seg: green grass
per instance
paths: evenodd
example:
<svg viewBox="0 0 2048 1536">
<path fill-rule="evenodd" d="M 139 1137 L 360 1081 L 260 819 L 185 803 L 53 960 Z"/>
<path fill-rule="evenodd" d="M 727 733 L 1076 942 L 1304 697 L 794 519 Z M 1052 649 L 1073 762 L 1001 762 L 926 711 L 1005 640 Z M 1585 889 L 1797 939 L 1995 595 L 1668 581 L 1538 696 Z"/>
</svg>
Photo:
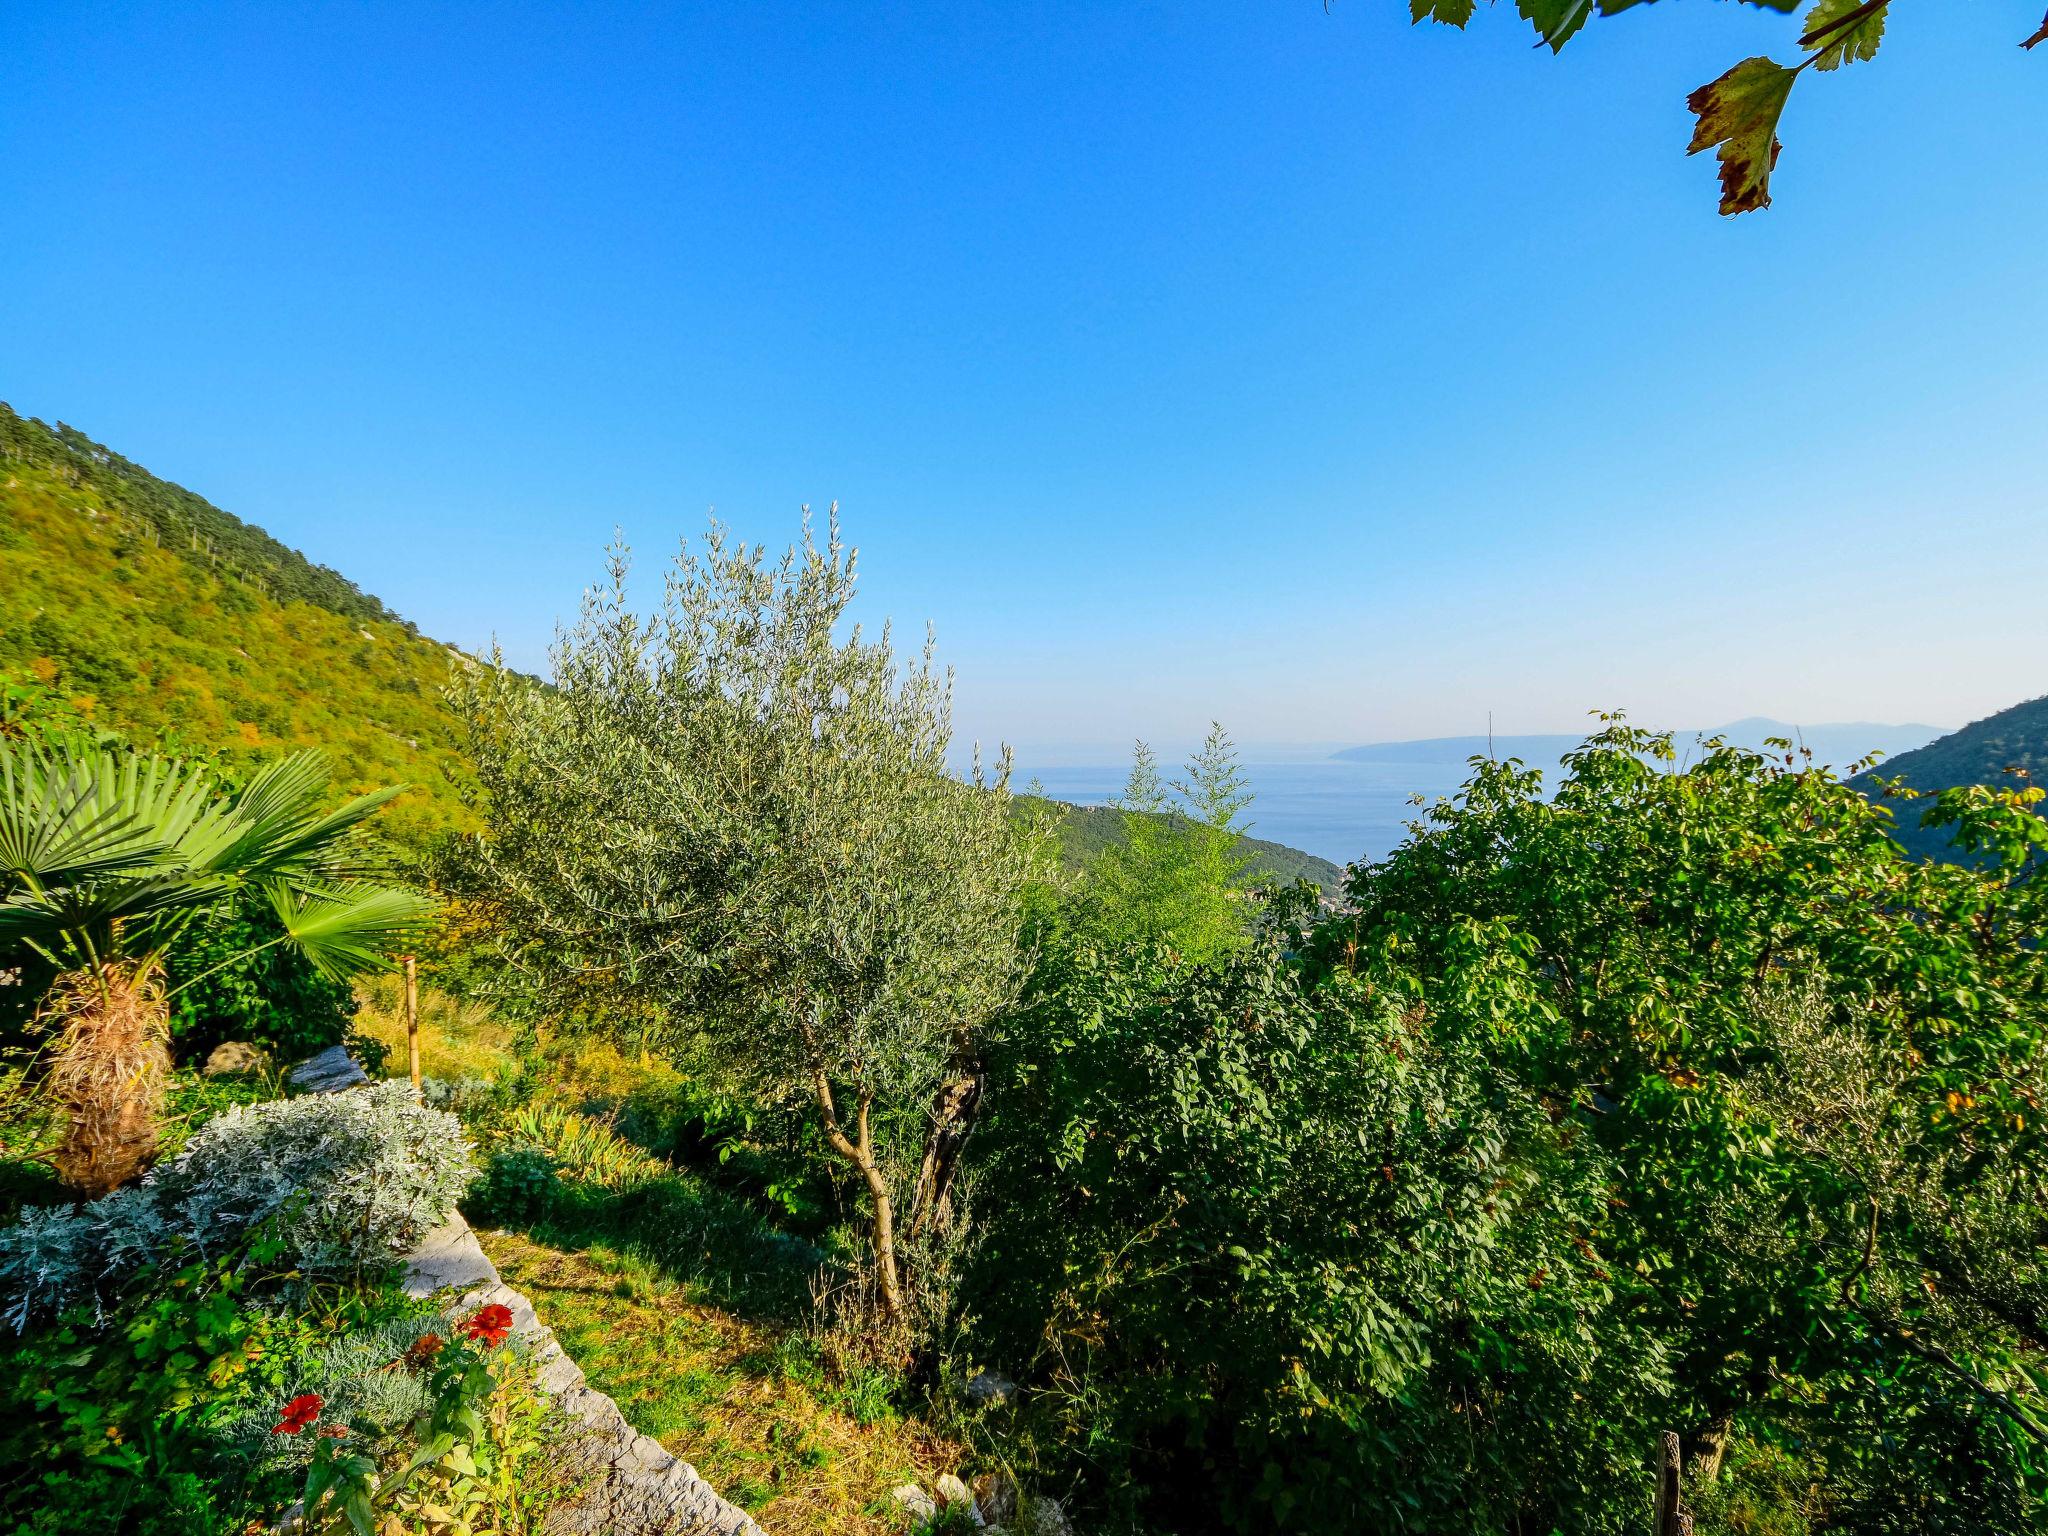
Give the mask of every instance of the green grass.
<svg viewBox="0 0 2048 1536">
<path fill-rule="evenodd" d="M 526 1294 L 595 1387 L 615 1399 L 629 1422 L 696 1467 L 725 1497 L 754 1514 L 775 1536 L 894 1536 L 904 1528 L 888 1490 L 905 1481 L 929 1482 L 959 1465 L 964 1449 L 898 1406 L 894 1381 L 874 1369 L 835 1370 L 804 1330 L 804 1317 L 751 1318 L 709 1301 L 696 1276 L 678 1277 L 644 1250 L 595 1242 L 579 1248 L 558 1247 L 529 1232 L 481 1230 L 480 1239 L 507 1282 Z"/>
</svg>

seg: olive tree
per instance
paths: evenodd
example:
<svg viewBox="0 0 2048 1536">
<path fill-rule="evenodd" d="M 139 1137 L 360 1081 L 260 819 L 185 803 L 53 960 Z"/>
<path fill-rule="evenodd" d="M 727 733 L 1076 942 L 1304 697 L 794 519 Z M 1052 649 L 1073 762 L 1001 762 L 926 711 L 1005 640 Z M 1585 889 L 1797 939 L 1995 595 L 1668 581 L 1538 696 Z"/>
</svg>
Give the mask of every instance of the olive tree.
<svg viewBox="0 0 2048 1536">
<path fill-rule="evenodd" d="M 515 971 L 557 1003 L 616 1018 L 654 1014 L 684 1029 L 712 1061 L 766 1099 L 807 1102 L 827 1146 L 860 1177 L 871 1221 L 876 1299 L 889 1320 L 905 1314 L 903 1236 L 947 1221 L 954 1164 L 978 1095 L 977 1041 L 984 1021 L 1013 996 L 1020 975 L 1018 902 L 1031 850 L 1010 805 L 1008 758 L 963 780 L 949 771 L 951 675 L 935 667 L 931 638 L 912 661 L 845 620 L 855 591 L 855 556 L 840 540 L 835 507 L 827 542 L 816 543 L 807 514 L 801 540 L 776 562 L 713 525 L 701 547 L 682 546 L 654 612 L 638 614 L 627 598 L 628 552 L 613 549 L 608 583 L 587 595 L 580 620 L 556 639 L 552 686 L 538 686 L 494 661 L 459 678 L 451 697 L 467 726 L 484 831 L 456 854 L 457 887 L 490 911 Z"/>
</svg>

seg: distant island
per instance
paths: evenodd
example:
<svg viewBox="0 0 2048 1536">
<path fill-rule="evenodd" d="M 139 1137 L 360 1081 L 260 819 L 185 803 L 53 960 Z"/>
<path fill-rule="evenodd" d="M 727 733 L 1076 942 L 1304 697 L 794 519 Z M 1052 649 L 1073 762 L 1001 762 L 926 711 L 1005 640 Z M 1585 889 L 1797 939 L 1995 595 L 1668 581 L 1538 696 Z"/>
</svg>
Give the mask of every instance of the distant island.
<svg viewBox="0 0 2048 1536">
<path fill-rule="evenodd" d="M 1889 758 L 1921 748 L 1947 734 L 1945 727 L 1916 723 L 1841 722 L 1802 726 L 1766 717 L 1749 717 L 1716 727 L 1674 732 L 1680 751 L 1697 740 L 1719 736 L 1731 745 L 1761 750 L 1767 737 L 1781 737 L 1800 743 L 1812 751 L 1819 762 L 1843 769 L 1875 750 Z M 1525 735 L 1457 736 L 1359 745 L 1336 751 L 1331 758 L 1342 761 L 1460 765 L 1473 757 L 1517 758 L 1532 765 L 1550 765 L 1579 745 L 1588 732 Z"/>
</svg>

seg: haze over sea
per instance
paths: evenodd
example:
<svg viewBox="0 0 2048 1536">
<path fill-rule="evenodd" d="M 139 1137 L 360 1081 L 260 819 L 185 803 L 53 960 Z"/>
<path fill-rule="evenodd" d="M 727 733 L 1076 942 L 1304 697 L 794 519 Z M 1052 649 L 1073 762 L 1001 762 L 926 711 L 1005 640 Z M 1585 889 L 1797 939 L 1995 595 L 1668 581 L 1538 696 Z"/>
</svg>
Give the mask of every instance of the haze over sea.
<svg viewBox="0 0 2048 1536">
<path fill-rule="evenodd" d="M 1241 766 L 1255 798 L 1247 814 L 1247 834 L 1300 849 L 1340 864 L 1382 858 L 1408 837 L 1408 827 L 1436 798 L 1454 795 L 1470 776 L 1469 758 L 1489 748 L 1484 735 L 1347 747 L 1332 743 L 1285 747 L 1250 745 L 1241 750 Z M 1801 727 L 1767 718 L 1750 718 L 1711 729 L 1731 744 L 1761 749 L 1766 737 L 1784 736 L 1812 747 L 1817 762 L 1843 767 L 1874 749 L 1893 757 L 1945 734 L 1944 728 L 1921 724 L 1896 725 L 1862 722 Z M 1120 761 L 1106 750 L 1019 749 L 1012 784 L 1080 805 L 1106 804 L 1124 791 L 1131 764 L 1127 753 Z M 1544 770 L 1546 785 L 1555 785 L 1561 756 L 1580 741 L 1580 734 L 1500 735 L 1492 740 L 1493 753 Z M 1158 753 L 1164 777 L 1175 778 L 1188 750 L 1162 746 Z M 1697 758 L 1700 731 L 1681 731 L 1675 738 L 1681 764 Z"/>
</svg>

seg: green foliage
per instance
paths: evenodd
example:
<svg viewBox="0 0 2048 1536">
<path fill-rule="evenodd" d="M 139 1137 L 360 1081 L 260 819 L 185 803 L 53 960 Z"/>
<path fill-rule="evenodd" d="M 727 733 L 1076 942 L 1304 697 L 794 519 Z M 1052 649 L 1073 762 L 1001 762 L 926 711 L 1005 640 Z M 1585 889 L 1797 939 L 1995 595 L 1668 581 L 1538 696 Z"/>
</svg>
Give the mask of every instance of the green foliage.
<svg viewBox="0 0 2048 1536">
<path fill-rule="evenodd" d="M 1055 818 L 1055 831 L 1061 865 L 1068 874 L 1085 874 L 1107 849 L 1123 842 L 1127 813 L 1112 805 L 1082 806 L 1045 798 L 1026 792 L 1016 796 L 1020 811 L 1048 814 Z M 1247 856 L 1246 879 L 1253 887 L 1271 890 L 1284 889 L 1305 880 L 1333 898 L 1341 888 L 1343 871 L 1330 861 L 1283 844 L 1258 838 L 1242 837 L 1239 851 Z"/>
<path fill-rule="evenodd" d="M 292 1061 L 343 1041 L 357 1007 L 349 984 L 322 974 L 299 948 L 283 941 L 286 932 L 269 904 L 246 898 L 191 926 L 172 942 L 166 957 L 172 1039 L 180 1058 L 202 1063 L 213 1048 L 226 1040 L 247 1040 L 272 1049 L 281 1061 Z"/>
<path fill-rule="evenodd" d="M 1251 928 L 1250 854 L 1243 841 L 1241 815 L 1252 801 L 1227 734 L 1217 724 L 1181 779 L 1169 786 L 1161 777 L 1149 746 L 1138 742 L 1127 788 L 1115 807 L 1123 820 L 1121 840 L 1106 847 L 1086 872 L 1067 918 L 1076 933 L 1105 946 L 1147 941 L 1167 946 L 1198 962 L 1213 961 L 1244 942 Z"/>
<path fill-rule="evenodd" d="M 1190 966 L 1156 949 L 1072 949 L 1040 976 L 1037 998 L 998 1049 L 982 1199 L 1004 1214 L 984 1235 L 964 1301 L 994 1357 L 1029 1365 L 1044 1385 L 1033 1398 L 1044 1460 L 1089 1465 L 1102 1498 L 1121 1490 L 1157 1528 L 1409 1530 L 1628 1529 L 1644 1482 L 1642 1449 L 1626 1426 L 1663 1389 L 1664 1351 L 1628 1328 L 1626 1275 L 1605 1256 L 1609 1165 L 1589 1141 L 1491 1057 L 1485 1019 L 1428 1019 L 1397 991 L 1336 972 L 1310 982 L 1265 941 L 1219 968 Z"/>
<path fill-rule="evenodd" d="M 1894 836 L 1917 855 L 1955 859 L 1963 856 L 1953 846 L 1954 823 L 1921 826 L 1921 811 L 1937 811 L 1940 792 L 1971 785 L 2004 791 L 2048 782 L 2048 696 L 2020 703 L 1888 761 L 1855 780 L 1872 795 L 1883 796 L 1888 785 L 1907 787 L 1929 800 L 1925 806 L 1899 805 Z"/>
<path fill-rule="evenodd" d="M 891 1225 L 942 1081 L 970 1057 L 981 1022 L 1013 993 L 1019 973 L 1020 892 L 1031 855 L 1010 813 L 1006 760 L 991 782 L 963 782 L 949 773 L 950 685 L 927 648 L 914 665 L 901 666 L 888 639 L 840 632 L 854 593 L 854 562 L 836 533 L 820 548 L 806 525 L 802 544 L 773 565 L 714 526 L 701 555 L 686 548 L 671 573 L 660 613 L 643 622 L 627 603 L 624 552 L 553 655 L 557 688 L 540 692 L 496 667 L 459 678 L 452 695 L 466 723 L 486 836 L 463 843 L 449 869 L 456 888 L 496 922 L 511 970 L 559 1012 L 600 1005 L 614 1019 L 652 1018 L 694 1031 L 705 1058 L 760 1102 L 810 1102 L 832 1149 L 860 1175 L 873 1217 L 876 1272 L 889 1315 L 902 1312 Z"/>
<path fill-rule="evenodd" d="M 310 565 L 263 534 L 71 432 L 25 419 L 0 407 L 0 593 L 0 736 L 17 720 L 111 728 L 175 754 L 213 756 L 232 774 L 297 748 L 322 747 L 344 766 L 346 792 L 408 782 L 382 831 L 398 845 L 418 850 L 466 819 L 447 774 L 454 761 L 452 728 L 438 697 L 457 653 L 422 637 L 337 575 Z"/>
<path fill-rule="evenodd" d="M 335 1293 L 317 1310 L 276 1305 L 288 1275 L 286 1254 L 261 1234 L 252 1234 L 210 1259 L 171 1262 L 130 1273 L 114 1308 L 103 1317 L 77 1312 L 0 1349 L 0 1526 L 26 1532 L 153 1533 L 158 1536 L 224 1536 L 270 1522 L 290 1496 L 291 1480 L 278 1480 L 276 1412 L 304 1368 L 338 1337 L 386 1329 L 399 1299 L 377 1291 Z M 254 1438 L 237 1433 L 241 1424 L 260 1424 Z"/>
<path fill-rule="evenodd" d="M 1698 121 L 1688 153 L 1718 148 L 1722 187 L 1720 211 L 1724 216 L 1769 207 L 1769 179 L 1781 148 L 1775 132 L 1793 83 L 1809 66 L 1824 72 L 1874 58 L 1884 36 L 1890 0 L 1819 0 L 1805 14 L 1797 46 L 1806 54 L 1797 65 L 1785 66 L 1763 56 L 1746 59 L 1690 95 L 1686 103 Z M 1651 2 L 1647 0 L 1517 0 L 1517 10 L 1554 54 L 1596 17 L 1607 17 Z M 1476 12 L 1475 0 L 1409 0 L 1410 18 L 1464 28 Z M 1803 0 L 1745 0 L 1751 7 L 1783 13 L 1797 9 Z M 2021 44 L 2029 49 L 2048 38 L 2048 22 Z"/>
<path fill-rule="evenodd" d="M 380 962 L 380 952 L 416 928 L 429 904 L 409 893 L 351 880 L 344 862 L 349 834 L 397 792 L 390 789 L 358 797 L 334 811 L 322 810 L 328 768 L 318 752 L 294 754 L 257 771 L 239 789 L 223 794 L 207 770 L 177 760 L 77 742 L 46 748 L 21 740 L 0 743 L 0 960 L 27 950 L 59 967 L 95 968 L 133 957 L 159 957 L 199 917 L 244 894 L 266 899 L 279 925 L 269 944 L 292 943 L 320 973 L 339 978 Z"/>
<path fill-rule="evenodd" d="M 1727 1416 L 1767 1427 L 1799 1408 L 1805 1433 L 1840 1479 L 1860 1443 L 1853 1405 L 1883 1386 L 1884 1412 L 1955 1425 L 1956 1444 L 1905 1488 L 1909 1460 L 1887 1450 L 1854 1480 L 1888 1480 L 1873 1508 L 1972 1510 L 1978 1528 L 2020 1530 L 2041 1516 L 2048 1487 L 2048 1409 L 2034 1374 L 2048 1295 L 2040 1195 L 2044 1030 L 2048 1030 L 2048 889 L 2022 874 L 2041 826 L 2024 797 L 1954 793 L 1936 807 L 1965 843 L 2000 852 L 2004 869 L 1916 863 L 1890 838 L 1890 810 L 1798 760 L 1719 748 L 1681 774 L 1669 740 L 1615 724 L 1567 759 L 1567 776 L 1551 798 L 1519 763 L 1481 763 L 1459 803 L 1438 805 L 1405 848 L 1353 877 L 1354 916 L 1325 925 L 1311 946 L 1325 968 L 1396 964 L 1426 1005 L 1488 1019 L 1522 1080 L 1583 1123 L 1617 1169 L 1625 1200 L 1608 1226 L 1615 1269 L 1644 1277 L 1636 1315 L 1674 1358 L 1671 1425 L 1692 1432 Z M 1804 1411 L 1814 1393 L 1837 1405 L 1829 1414 Z"/>
<path fill-rule="evenodd" d="M 303 556 L 183 488 L 161 480 L 73 428 L 23 418 L 0 403 L 0 459 L 49 472 L 74 491 L 115 506 L 146 531 L 152 542 L 183 553 L 210 567 L 227 567 L 279 604 L 305 603 L 357 621 L 399 623 L 398 617 L 333 569 L 309 563 Z"/>
</svg>

